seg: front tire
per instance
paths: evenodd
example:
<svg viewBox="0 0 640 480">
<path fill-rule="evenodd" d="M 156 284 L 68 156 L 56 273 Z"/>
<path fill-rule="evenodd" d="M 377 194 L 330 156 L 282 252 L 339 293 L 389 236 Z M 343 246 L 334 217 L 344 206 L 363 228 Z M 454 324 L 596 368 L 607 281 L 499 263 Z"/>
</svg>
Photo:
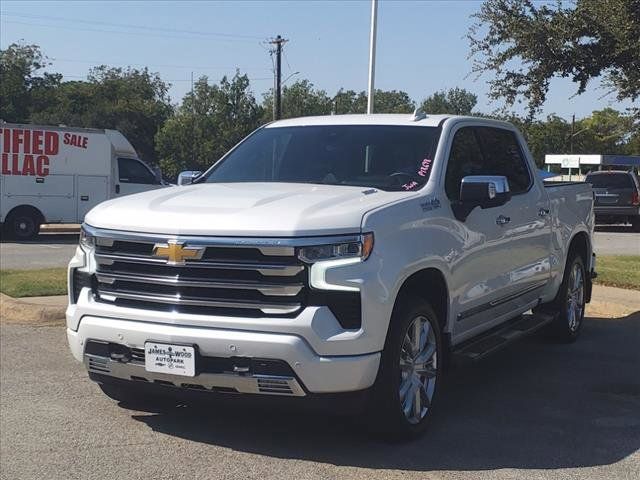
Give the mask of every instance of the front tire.
<svg viewBox="0 0 640 480">
<path fill-rule="evenodd" d="M 443 354 L 441 333 L 437 315 L 429 304 L 419 299 L 407 298 L 400 298 L 392 316 L 379 371 L 373 390 L 372 406 L 373 411 L 369 418 L 376 422 L 373 426 L 376 431 L 393 440 L 409 440 L 423 433 L 427 427 L 437 396 L 438 389 L 442 376 Z"/>
</svg>

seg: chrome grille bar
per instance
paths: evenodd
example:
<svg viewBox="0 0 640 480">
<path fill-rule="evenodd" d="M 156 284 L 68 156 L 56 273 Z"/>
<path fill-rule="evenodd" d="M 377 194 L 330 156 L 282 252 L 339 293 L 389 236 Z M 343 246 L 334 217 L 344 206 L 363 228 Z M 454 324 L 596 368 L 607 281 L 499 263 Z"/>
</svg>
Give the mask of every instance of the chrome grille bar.
<svg viewBox="0 0 640 480">
<path fill-rule="evenodd" d="M 303 284 L 272 284 L 252 282 L 241 282 L 232 280 L 226 281 L 221 281 L 201 279 L 183 279 L 178 276 L 133 275 L 113 273 L 105 273 L 99 272 L 95 276 L 100 283 L 112 284 L 119 280 L 129 282 L 160 285 L 169 285 L 179 287 L 190 287 L 213 288 L 247 290 L 257 290 L 264 295 L 281 296 L 295 296 L 303 289 Z"/>
<path fill-rule="evenodd" d="M 266 314 L 285 314 L 292 313 L 300 309 L 301 305 L 298 303 L 285 304 L 226 300 L 182 297 L 178 294 L 173 295 L 157 294 L 151 294 L 146 292 L 114 291 L 99 289 L 98 293 L 101 299 L 109 301 L 115 301 L 119 299 L 140 301 L 144 302 L 177 305 L 222 308 L 249 309 L 257 309 Z"/>
<path fill-rule="evenodd" d="M 244 270 L 252 270 L 257 271 L 264 275 L 283 276 L 292 276 L 297 274 L 304 270 L 304 266 L 300 265 L 293 265 L 269 263 L 227 262 L 197 261 L 187 261 L 184 266 L 195 268 L 211 269 Z M 110 265 L 116 262 L 163 265 L 167 264 L 165 259 L 143 256 L 95 253 L 95 258 L 98 264 Z"/>
</svg>

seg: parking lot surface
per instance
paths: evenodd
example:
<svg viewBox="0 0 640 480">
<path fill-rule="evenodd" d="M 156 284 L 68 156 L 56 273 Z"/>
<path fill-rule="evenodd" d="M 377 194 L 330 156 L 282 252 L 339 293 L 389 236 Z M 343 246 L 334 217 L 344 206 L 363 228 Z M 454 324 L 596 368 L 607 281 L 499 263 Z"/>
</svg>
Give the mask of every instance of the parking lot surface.
<svg viewBox="0 0 640 480">
<path fill-rule="evenodd" d="M 1 326 L 0 479 L 234 479 L 513 479 L 640 479 L 640 312 L 623 319 L 588 319 L 579 342 L 571 345 L 552 344 L 539 335 L 516 344 L 482 362 L 452 369 L 441 393 L 439 408 L 425 437 L 408 444 L 387 444 L 367 434 L 353 418 L 334 415 L 330 412 L 266 407 L 259 403 L 177 407 L 158 412 L 129 410 L 103 396 L 67 351 L 64 327 Z"/>
</svg>

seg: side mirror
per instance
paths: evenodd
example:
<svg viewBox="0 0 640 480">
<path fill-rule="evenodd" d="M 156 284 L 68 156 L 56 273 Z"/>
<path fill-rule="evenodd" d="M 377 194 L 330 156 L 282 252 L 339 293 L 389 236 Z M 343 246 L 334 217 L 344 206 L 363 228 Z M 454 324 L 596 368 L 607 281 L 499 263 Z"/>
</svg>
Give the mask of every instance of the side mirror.
<svg viewBox="0 0 640 480">
<path fill-rule="evenodd" d="M 177 183 L 179 186 L 182 185 L 187 185 L 193 183 L 194 180 L 202 174 L 202 172 L 200 171 L 182 171 L 178 176 Z"/>
<path fill-rule="evenodd" d="M 467 176 L 462 179 L 460 187 L 459 201 L 452 204 L 454 210 L 454 214 L 459 220 L 464 221 L 475 207 L 486 208 L 496 207 L 505 204 L 511 197 L 508 180 L 505 176 Z"/>
</svg>

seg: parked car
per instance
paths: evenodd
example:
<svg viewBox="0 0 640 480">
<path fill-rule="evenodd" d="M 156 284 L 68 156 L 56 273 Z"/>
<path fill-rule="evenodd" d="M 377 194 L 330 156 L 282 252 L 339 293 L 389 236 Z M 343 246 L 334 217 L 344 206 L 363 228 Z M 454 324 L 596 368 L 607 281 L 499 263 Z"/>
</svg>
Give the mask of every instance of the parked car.
<svg viewBox="0 0 640 480">
<path fill-rule="evenodd" d="M 355 115 L 299 118 L 274 122 L 255 131 L 191 184 L 170 191 L 148 192 L 106 202 L 93 209 L 85 218 L 79 247 L 69 266 L 68 340 L 72 352 L 107 396 L 120 401 L 153 401 L 170 392 L 175 395 L 229 393 L 315 398 L 330 394 L 361 394 L 367 399 L 367 421 L 382 431 L 406 439 L 422 432 L 436 407 L 446 360 L 476 360 L 545 325 L 563 341 L 574 341 L 580 332 L 595 266 L 593 250 L 593 194 L 588 183 L 543 184 L 521 134 L 511 124 L 482 118 L 417 114 L 411 115 Z"/>
<path fill-rule="evenodd" d="M 640 183 L 635 173 L 631 171 L 598 171 L 587 174 L 585 181 L 591 184 L 595 195 L 595 202 L 594 209 L 597 223 L 609 224 L 630 223 L 636 231 L 640 231 Z"/>
<path fill-rule="evenodd" d="M 81 223 L 88 211 L 102 201 L 165 186 L 160 176 L 140 160 L 135 150 L 126 138 L 117 130 L 106 130 L 0 123 L 1 189 L 0 221 L 4 233 L 18 239 L 28 239 L 36 236 L 42 223 Z"/>
</svg>

